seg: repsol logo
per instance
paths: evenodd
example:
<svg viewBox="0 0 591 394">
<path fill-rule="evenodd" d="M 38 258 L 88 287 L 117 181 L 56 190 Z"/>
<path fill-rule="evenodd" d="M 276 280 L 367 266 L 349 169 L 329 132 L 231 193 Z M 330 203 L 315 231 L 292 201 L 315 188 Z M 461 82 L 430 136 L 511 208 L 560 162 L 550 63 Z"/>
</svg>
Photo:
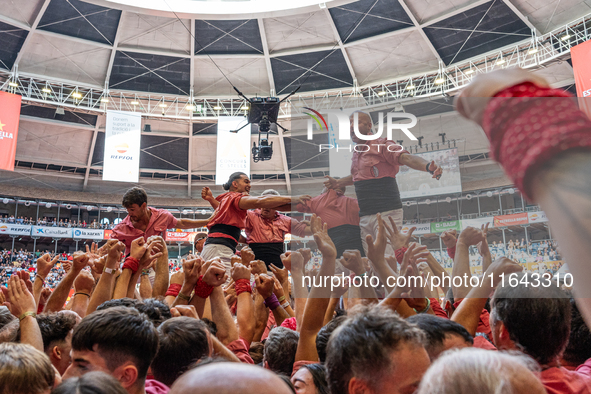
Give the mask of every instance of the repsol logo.
<svg viewBox="0 0 591 394">
<path fill-rule="evenodd" d="M 111 159 L 120 160 L 132 160 L 134 159 L 130 156 L 120 155 L 111 155 Z"/>
</svg>

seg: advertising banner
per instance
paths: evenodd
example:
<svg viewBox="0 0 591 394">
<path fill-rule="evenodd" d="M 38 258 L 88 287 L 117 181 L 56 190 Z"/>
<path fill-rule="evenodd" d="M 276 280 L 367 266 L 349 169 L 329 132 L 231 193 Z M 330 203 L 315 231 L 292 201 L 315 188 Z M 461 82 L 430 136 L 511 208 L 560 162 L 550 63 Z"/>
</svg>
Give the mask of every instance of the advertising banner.
<svg viewBox="0 0 591 394">
<path fill-rule="evenodd" d="M 31 226 L 29 225 L 14 224 L 4 223 L 0 223 L 0 235 L 14 235 L 29 236 L 31 233 Z"/>
<path fill-rule="evenodd" d="M 217 145 L 216 164 L 216 185 L 222 185 L 227 182 L 230 175 L 235 172 L 242 172 L 250 176 L 250 170 L 251 154 L 250 150 L 251 140 L 251 129 L 249 126 L 245 127 L 238 132 L 232 132 L 243 126 L 248 120 L 244 117 L 218 117 Z"/>
<path fill-rule="evenodd" d="M 113 231 L 111 230 L 104 230 L 104 239 L 107 240 L 111 238 L 111 235 Z"/>
<path fill-rule="evenodd" d="M 403 234 L 407 234 L 411 227 L 416 227 L 415 232 L 414 230 L 413 235 L 418 235 L 431 234 L 431 226 L 430 222 L 425 224 L 415 224 L 403 225 L 400 231 Z"/>
<path fill-rule="evenodd" d="M 73 238 L 76 239 L 84 239 L 103 240 L 104 238 L 104 230 L 96 229 L 82 229 L 77 228 L 73 229 Z"/>
<path fill-rule="evenodd" d="M 0 91 L 0 169 L 10 171 L 14 171 L 16 149 L 20 116 L 21 102 L 21 96 Z"/>
<path fill-rule="evenodd" d="M 544 211 L 539 211 L 537 212 L 528 212 L 528 219 L 529 223 L 539 223 L 548 222 L 548 219 Z"/>
<path fill-rule="evenodd" d="M 577 95 L 581 110 L 591 117 L 591 70 L 589 66 L 589 62 L 591 59 L 591 41 L 587 41 L 571 48 L 571 57 L 575 80 Z"/>
<path fill-rule="evenodd" d="M 192 243 L 197 233 L 195 232 L 173 232 L 167 231 L 166 234 L 166 241 L 173 242 L 187 242 Z"/>
<path fill-rule="evenodd" d="M 401 198 L 407 198 L 454 193 L 458 193 L 462 191 L 458 150 L 454 148 L 452 149 L 442 150 L 416 154 L 418 156 L 430 162 L 433 161 L 443 169 L 443 174 L 440 180 L 432 178 L 432 175 L 424 171 L 417 171 L 407 166 L 401 166 L 399 172 L 396 176 Z"/>
<path fill-rule="evenodd" d="M 512 215 L 494 216 L 494 227 L 501 227 L 517 225 L 526 224 L 528 223 L 528 214 L 524 212 L 525 213 L 510 214 Z"/>
<path fill-rule="evenodd" d="M 42 237 L 63 238 L 72 238 L 72 229 L 70 228 L 51 227 L 37 226 L 32 226 L 31 231 L 31 236 L 36 237 Z"/>
<path fill-rule="evenodd" d="M 460 222 L 462 222 L 462 230 L 468 227 L 474 227 L 478 229 L 480 229 L 482 225 L 486 225 L 488 223 L 490 228 L 494 226 L 494 222 L 493 217 L 484 217 L 486 218 L 468 219 L 464 219 Z"/>
<path fill-rule="evenodd" d="M 459 232 L 461 229 L 461 222 L 457 220 L 453 221 L 450 221 L 434 223 L 431 223 L 431 233 L 440 233 L 449 230 L 454 230 L 454 229 Z"/>
<path fill-rule="evenodd" d="M 141 130 L 141 115 L 137 113 L 120 111 L 107 111 L 103 169 L 103 180 L 125 182 L 139 182 L 139 177 L 140 152 Z"/>
</svg>

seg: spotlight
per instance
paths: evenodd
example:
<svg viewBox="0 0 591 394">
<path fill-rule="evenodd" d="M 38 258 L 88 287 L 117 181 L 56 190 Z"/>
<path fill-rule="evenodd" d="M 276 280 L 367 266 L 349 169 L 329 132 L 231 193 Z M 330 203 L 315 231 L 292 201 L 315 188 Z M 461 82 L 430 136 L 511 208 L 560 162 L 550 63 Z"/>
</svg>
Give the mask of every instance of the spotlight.
<svg viewBox="0 0 591 394">
<path fill-rule="evenodd" d="M 445 80 L 442 76 L 441 78 L 437 78 L 434 82 L 436 83 L 434 84 L 440 85 L 444 83 L 445 81 Z"/>
<path fill-rule="evenodd" d="M 410 85 L 405 89 L 410 90 L 412 90 L 416 88 L 414 85 Z"/>
<path fill-rule="evenodd" d="M 469 75 L 474 73 L 474 70 L 471 68 L 464 73 L 467 75 Z"/>
<path fill-rule="evenodd" d="M 386 95 L 386 91 L 383 90 L 379 92 L 378 93 L 379 96 L 383 96 Z"/>
<path fill-rule="evenodd" d="M 567 34 L 565 34 L 565 35 L 561 37 L 562 42 L 563 41 L 566 41 L 570 39 L 571 37 L 571 35 Z"/>
<path fill-rule="evenodd" d="M 101 101 L 103 103 L 107 103 L 110 101 L 106 98 L 101 98 L 100 102 Z"/>
<path fill-rule="evenodd" d="M 65 112 L 63 107 L 57 107 L 55 113 L 55 115 L 65 115 Z"/>
<path fill-rule="evenodd" d="M 9 82 L 9 86 L 12 87 L 16 88 L 16 87 L 20 86 L 15 82 Z"/>
<path fill-rule="evenodd" d="M 168 106 L 166 104 L 162 103 L 158 105 L 162 108 L 166 108 Z"/>
<path fill-rule="evenodd" d="M 214 110 L 218 111 L 222 109 L 223 108 L 219 106 L 215 106 L 214 108 L 213 106 L 213 110 Z"/>
<path fill-rule="evenodd" d="M 505 63 L 505 60 L 501 58 L 502 59 L 499 59 L 496 63 L 497 65 L 501 65 Z"/>
<path fill-rule="evenodd" d="M 189 111 L 193 111 L 197 108 L 195 106 L 190 104 L 191 105 L 187 105 L 186 108 Z"/>
<path fill-rule="evenodd" d="M 129 104 L 136 106 L 140 104 L 139 103 L 138 101 L 133 101 Z"/>
<path fill-rule="evenodd" d="M 82 94 L 78 92 L 74 92 L 72 95 L 72 97 L 73 97 L 77 99 L 78 99 L 82 98 Z"/>
<path fill-rule="evenodd" d="M 529 54 L 535 54 L 539 51 L 538 50 L 537 48 L 533 48 L 529 50 L 528 53 Z"/>
<path fill-rule="evenodd" d="M 51 93 L 51 90 L 48 88 L 46 87 L 41 90 L 43 93 Z"/>
</svg>

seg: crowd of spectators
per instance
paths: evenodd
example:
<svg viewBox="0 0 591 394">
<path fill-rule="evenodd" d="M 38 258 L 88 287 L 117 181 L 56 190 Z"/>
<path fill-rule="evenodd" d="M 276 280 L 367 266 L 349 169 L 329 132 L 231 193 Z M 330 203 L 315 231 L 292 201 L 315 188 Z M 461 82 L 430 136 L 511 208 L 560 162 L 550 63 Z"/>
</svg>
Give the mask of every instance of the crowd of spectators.
<svg viewBox="0 0 591 394">
<path fill-rule="evenodd" d="M 28 218 L 23 216 L 16 217 L 13 215 L 4 215 L 0 217 L 0 222 L 15 224 L 31 225 L 55 227 L 72 228 L 106 229 L 113 229 L 116 224 L 114 223 L 99 223 L 96 219 L 88 223 L 84 220 L 79 221 L 63 218 L 58 221 L 56 218 L 46 217 L 35 219 L 31 217 Z"/>
</svg>

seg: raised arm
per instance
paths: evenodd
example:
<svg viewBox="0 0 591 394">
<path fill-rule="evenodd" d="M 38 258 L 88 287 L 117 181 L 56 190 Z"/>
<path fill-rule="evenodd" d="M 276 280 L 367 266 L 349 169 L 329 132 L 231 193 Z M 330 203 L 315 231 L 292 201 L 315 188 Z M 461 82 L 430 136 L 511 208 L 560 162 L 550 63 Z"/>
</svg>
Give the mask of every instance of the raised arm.
<svg viewBox="0 0 591 394">
<path fill-rule="evenodd" d="M 476 245 L 483 240 L 483 235 L 481 231 L 473 227 L 468 227 L 462 231 L 457 242 L 455 256 L 452 271 L 452 279 L 456 277 L 462 277 L 461 286 L 453 286 L 453 279 L 452 282 L 453 294 L 455 299 L 460 299 L 466 297 L 471 288 L 469 279 L 471 278 L 469 251 L 469 246 Z"/>
<path fill-rule="evenodd" d="M 59 259 L 59 255 L 56 255 L 52 260 L 49 254 L 45 254 L 37 259 L 37 272 L 35 278 L 33 289 L 33 293 L 35 300 L 36 304 L 39 305 L 40 295 L 46 278 Z"/>
<path fill-rule="evenodd" d="M 349 176 L 338 179 L 329 176 L 325 176 L 325 179 L 324 186 L 329 189 L 336 189 L 347 186 L 352 185 L 353 185 L 352 175 L 349 175 Z"/>
<path fill-rule="evenodd" d="M 95 288 L 90 298 L 86 313 L 87 314 L 94 312 L 99 305 L 110 299 L 116 273 L 119 268 L 122 253 L 125 249 L 125 243 L 112 239 L 107 242 L 107 255 L 100 258 L 105 261 L 103 271 Z"/>
<path fill-rule="evenodd" d="M 87 255 L 80 251 L 74 252 L 72 267 L 59 283 L 49 298 L 44 310 L 46 312 L 54 312 L 62 310 L 74 282 L 74 281 L 82 269 L 87 266 L 89 259 Z"/>
<path fill-rule="evenodd" d="M 287 205 L 291 206 L 292 201 L 292 197 L 288 196 L 264 195 L 266 196 L 244 196 L 240 199 L 239 203 L 239 207 L 245 210 L 249 209 L 264 208 L 271 208 L 276 209 L 287 206 Z"/>
<path fill-rule="evenodd" d="M 214 210 L 218 207 L 220 203 L 214 198 L 212 193 L 209 187 L 204 187 L 202 190 L 201 195 L 202 199 L 208 201 Z"/>
<path fill-rule="evenodd" d="M 249 346 L 252 341 L 255 329 L 254 306 L 252 296 L 252 291 L 250 281 L 251 272 L 249 268 L 240 263 L 235 263 L 231 270 L 232 279 L 234 280 L 237 294 L 237 319 L 239 335 Z"/>
<path fill-rule="evenodd" d="M 43 352 L 43 342 L 42 335 L 35 317 L 37 308 L 33 295 L 27 288 L 25 282 L 16 275 L 13 275 L 9 280 L 7 289 L 3 286 L 1 290 L 11 306 L 11 312 L 19 319 L 21 334 L 21 343 L 25 343 L 30 345 Z"/>
<path fill-rule="evenodd" d="M 433 178 L 439 179 L 443 171 L 441 167 L 437 165 L 434 161 L 429 162 L 421 157 L 407 153 L 402 153 L 399 158 L 399 164 L 404 165 L 416 170 L 431 173 Z"/>
</svg>

